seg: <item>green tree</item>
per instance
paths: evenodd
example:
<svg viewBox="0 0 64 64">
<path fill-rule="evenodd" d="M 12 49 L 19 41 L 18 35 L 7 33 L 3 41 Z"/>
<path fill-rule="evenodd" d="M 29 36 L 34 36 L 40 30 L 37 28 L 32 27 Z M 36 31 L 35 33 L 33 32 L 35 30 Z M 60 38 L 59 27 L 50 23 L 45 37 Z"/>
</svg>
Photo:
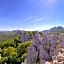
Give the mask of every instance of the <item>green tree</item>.
<svg viewBox="0 0 64 64">
<path fill-rule="evenodd" d="M 6 59 L 6 61 L 4 60 L 6 62 L 12 64 L 15 62 L 16 62 L 17 55 L 16 48 L 10 47 L 6 48 L 3 50 L 3 55 Z"/>
</svg>

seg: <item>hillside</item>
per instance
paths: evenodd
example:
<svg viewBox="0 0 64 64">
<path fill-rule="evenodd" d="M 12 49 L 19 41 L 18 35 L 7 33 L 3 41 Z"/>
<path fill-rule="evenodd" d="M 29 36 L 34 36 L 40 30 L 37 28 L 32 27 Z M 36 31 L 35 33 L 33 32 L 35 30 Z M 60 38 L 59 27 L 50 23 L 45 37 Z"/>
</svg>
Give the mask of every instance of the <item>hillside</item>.
<svg viewBox="0 0 64 64">
<path fill-rule="evenodd" d="M 9 39 L 14 38 L 18 36 L 20 35 L 18 34 L 22 31 L 17 30 L 15 31 L 0 31 L 0 41 Z"/>
<path fill-rule="evenodd" d="M 23 31 L 19 30 L 15 30 L 11 31 L 0 31 L 0 41 L 6 40 L 9 39 L 14 39 L 15 37 L 19 37 L 20 36 L 21 37 L 22 36 L 22 32 L 24 32 L 25 35 L 33 36 L 32 35 L 34 31 L 25 31 L 21 30 Z M 26 38 L 27 38 L 27 37 L 26 36 Z"/>
<path fill-rule="evenodd" d="M 60 26 L 56 27 L 54 27 L 49 30 L 47 30 L 41 31 L 45 34 L 55 34 L 64 33 L 64 27 Z"/>
<path fill-rule="evenodd" d="M 21 36 L 21 32 L 23 31 L 20 30 L 15 30 L 11 31 L 0 31 L 0 41 L 8 39 L 14 38 L 18 36 Z M 47 30 L 41 31 L 45 34 L 53 34 L 64 33 L 64 27 L 60 26 L 56 27 L 54 27 L 49 30 Z M 32 34 L 32 32 L 30 31 L 25 31 L 26 33 L 24 34 Z"/>
</svg>

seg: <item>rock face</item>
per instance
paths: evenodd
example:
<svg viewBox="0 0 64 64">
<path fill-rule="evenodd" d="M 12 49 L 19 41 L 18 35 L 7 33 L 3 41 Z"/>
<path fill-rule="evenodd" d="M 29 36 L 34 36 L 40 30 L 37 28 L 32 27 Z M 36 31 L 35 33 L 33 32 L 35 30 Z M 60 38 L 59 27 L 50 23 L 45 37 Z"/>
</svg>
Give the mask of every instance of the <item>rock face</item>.
<svg viewBox="0 0 64 64">
<path fill-rule="evenodd" d="M 21 34 L 21 40 L 20 38 L 21 42 L 24 42 L 29 40 L 33 37 L 29 34 L 25 34 L 25 31 L 22 31 Z"/>
<path fill-rule="evenodd" d="M 50 49 L 49 42 L 47 41 L 49 41 L 47 37 L 45 36 L 43 36 L 43 40 L 41 42 L 39 54 L 39 58 L 42 62 L 42 60 L 49 61 L 51 60 L 50 53 Z M 40 64 L 42 64 L 41 62 Z"/>
<path fill-rule="evenodd" d="M 52 55 L 53 60 L 52 58 L 53 64 L 64 64 L 64 49 L 62 47 L 58 49 L 60 49 L 59 53 L 58 51 L 57 54 L 53 56 Z M 62 52 L 62 53 L 61 54 L 61 52 Z"/>
<path fill-rule="evenodd" d="M 57 45 L 57 37 L 58 36 L 52 35 L 50 39 L 51 46 L 50 47 L 50 55 L 53 56 L 54 54 L 55 49 Z"/>
<path fill-rule="evenodd" d="M 45 61 L 50 60 L 49 50 L 49 46 L 48 42 L 47 44 L 48 40 L 47 36 L 42 35 L 42 34 L 38 32 L 36 33 L 35 33 L 32 46 L 29 48 L 27 57 L 26 64 L 32 64 L 36 63 L 37 59 L 39 59 L 40 63 L 41 64 L 45 64 Z"/>
<path fill-rule="evenodd" d="M 36 63 L 37 58 L 38 54 L 38 53 L 34 47 L 32 45 L 29 49 L 27 58 L 26 63 L 27 64 L 32 64 Z"/>
<path fill-rule="evenodd" d="M 25 36 L 24 31 L 22 31 L 21 36 L 21 42 L 24 42 L 25 40 Z"/>
<path fill-rule="evenodd" d="M 60 44 L 63 48 L 64 46 L 64 34 L 60 34 L 59 37 L 60 35 Z"/>
<path fill-rule="evenodd" d="M 64 38 L 63 40 L 64 36 L 64 35 L 60 35 L 58 36 L 59 38 L 59 42 L 56 46 L 55 50 L 54 51 L 54 55 L 53 54 L 52 58 L 53 64 L 64 64 Z M 55 58 L 53 59 L 54 56 Z"/>
<path fill-rule="evenodd" d="M 38 38 L 38 34 L 37 32 L 34 36 L 33 43 L 30 48 L 29 48 L 27 57 L 26 64 L 35 64 L 37 60 L 39 48 L 40 43 L 39 42 Z"/>
<path fill-rule="evenodd" d="M 28 51 L 26 62 L 26 64 L 35 64 L 38 60 L 40 63 L 41 64 L 46 64 L 46 61 L 53 61 L 53 64 L 56 64 L 54 63 L 58 64 L 62 64 L 63 61 L 63 64 L 64 64 L 64 63 L 63 60 L 64 62 L 64 57 L 61 57 L 62 62 L 58 62 L 59 59 L 60 61 L 60 58 L 58 54 L 60 52 L 61 53 L 62 51 L 60 50 L 64 50 L 64 35 L 49 35 L 49 39 L 47 35 L 43 35 L 42 33 L 38 32 L 37 31 L 34 35 L 33 40 L 33 42 Z M 61 54 L 63 55 L 64 55 L 64 53 Z"/>
</svg>

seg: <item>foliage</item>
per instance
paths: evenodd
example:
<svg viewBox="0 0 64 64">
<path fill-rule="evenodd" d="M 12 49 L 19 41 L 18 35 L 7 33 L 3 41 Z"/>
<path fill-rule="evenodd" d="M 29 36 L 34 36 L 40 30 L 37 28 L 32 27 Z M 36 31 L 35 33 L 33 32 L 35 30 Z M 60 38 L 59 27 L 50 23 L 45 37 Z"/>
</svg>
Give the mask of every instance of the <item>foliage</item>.
<svg viewBox="0 0 64 64">
<path fill-rule="evenodd" d="M 3 41 L 0 42 L 0 64 L 6 64 L 4 63 L 11 64 L 19 64 L 26 59 L 27 53 L 29 47 L 32 43 L 32 40 L 24 42 L 21 43 L 19 37 L 15 37 L 14 39 L 10 39 Z"/>
</svg>

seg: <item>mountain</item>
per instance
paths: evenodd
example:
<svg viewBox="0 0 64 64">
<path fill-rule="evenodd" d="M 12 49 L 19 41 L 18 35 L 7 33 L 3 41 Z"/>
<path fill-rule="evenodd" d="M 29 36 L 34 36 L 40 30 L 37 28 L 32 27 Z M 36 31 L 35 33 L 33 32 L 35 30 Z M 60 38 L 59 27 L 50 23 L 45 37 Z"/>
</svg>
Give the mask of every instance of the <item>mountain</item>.
<svg viewBox="0 0 64 64">
<path fill-rule="evenodd" d="M 15 30 L 11 31 L 0 31 L 0 41 L 8 39 L 14 38 L 20 35 L 21 31 L 19 30 Z"/>
<path fill-rule="evenodd" d="M 56 27 L 54 27 L 49 30 L 47 30 L 41 31 L 45 34 L 53 34 L 64 33 L 64 27 L 60 26 Z"/>
<path fill-rule="evenodd" d="M 26 35 L 26 39 L 29 38 L 29 36 L 32 36 L 33 33 L 33 31 L 24 31 L 24 30 L 13 30 L 13 31 L 0 31 L 0 41 L 3 41 L 3 40 L 13 39 L 19 36 L 22 37 L 22 34 L 24 32 L 25 35 Z M 28 36 L 28 35 L 30 35 Z"/>
<path fill-rule="evenodd" d="M 0 31 L 0 41 L 8 39 L 11 39 L 12 37 L 12 39 L 18 36 L 21 36 L 21 32 L 24 30 L 20 31 L 22 30 L 14 30 L 12 31 Z M 49 30 L 47 30 L 41 31 L 45 34 L 53 34 L 64 33 L 64 27 L 60 26 L 56 27 L 54 27 Z M 32 34 L 32 32 L 30 31 L 25 31 L 25 34 Z"/>
</svg>

